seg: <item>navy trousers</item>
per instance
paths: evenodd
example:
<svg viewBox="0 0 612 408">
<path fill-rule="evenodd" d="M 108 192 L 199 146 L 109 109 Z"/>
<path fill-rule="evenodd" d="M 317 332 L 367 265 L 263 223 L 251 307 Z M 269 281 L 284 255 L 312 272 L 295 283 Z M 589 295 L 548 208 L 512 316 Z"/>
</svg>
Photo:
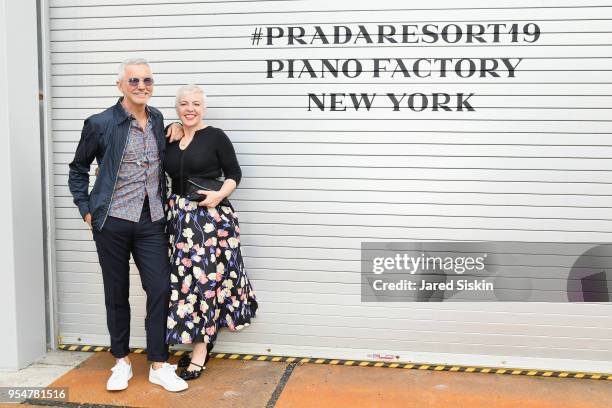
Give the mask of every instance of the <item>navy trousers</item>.
<svg viewBox="0 0 612 408">
<path fill-rule="evenodd" d="M 139 223 L 108 216 L 101 232 L 94 229 L 93 233 L 102 270 L 107 318 L 107 324 L 111 340 L 111 352 L 114 357 L 119 358 L 126 356 L 129 352 L 130 322 L 131 314 L 129 300 L 129 259 L 132 254 L 140 275 L 142 286 L 146 294 L 146 315 L 145 324 L 148 360 L 162 362 L 169 358 L 168 348 L 165 339 L 168 311 L 170 280 L 167 236 L 165 232 L 165 218 L 152 223 L 147 199 L 145 201 Z"/>
</svg>

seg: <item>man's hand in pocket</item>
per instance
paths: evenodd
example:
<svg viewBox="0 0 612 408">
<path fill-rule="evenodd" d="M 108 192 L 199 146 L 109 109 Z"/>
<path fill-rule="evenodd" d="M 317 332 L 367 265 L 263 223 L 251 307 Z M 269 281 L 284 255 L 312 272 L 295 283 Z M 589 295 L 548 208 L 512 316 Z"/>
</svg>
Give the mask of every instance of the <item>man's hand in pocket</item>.
<svg viewBox="0 0 612 408">
<path fill-rule="evenodd" d="M 92 229 L 91 218 L 91 214 L 89 213 L 85 215 L 84 220 L 88 225 L 90 229 Z"/>
</svg>

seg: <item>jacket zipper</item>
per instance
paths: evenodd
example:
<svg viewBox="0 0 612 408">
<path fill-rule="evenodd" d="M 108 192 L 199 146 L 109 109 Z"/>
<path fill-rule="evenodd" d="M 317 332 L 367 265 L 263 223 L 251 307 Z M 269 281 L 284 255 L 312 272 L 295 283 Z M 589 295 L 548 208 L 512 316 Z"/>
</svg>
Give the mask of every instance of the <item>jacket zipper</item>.
<svg viewBox="0 0 612 408">
<path fill-rule="evenodd" d="M 118 179 L 121 163 L 122 163 L 125 152 L 129 139 L 131 133 L 132 123 L 130 119 L 130 125 L 128 131 L 128 135 L 126 138 L 118 168 L 117 169 L 113 190 L 109 204 L 102 225 L 100 226 L 100 230 L 102 230 L 107 218 L 111 208 L 114 195 Z"/>
</svg>

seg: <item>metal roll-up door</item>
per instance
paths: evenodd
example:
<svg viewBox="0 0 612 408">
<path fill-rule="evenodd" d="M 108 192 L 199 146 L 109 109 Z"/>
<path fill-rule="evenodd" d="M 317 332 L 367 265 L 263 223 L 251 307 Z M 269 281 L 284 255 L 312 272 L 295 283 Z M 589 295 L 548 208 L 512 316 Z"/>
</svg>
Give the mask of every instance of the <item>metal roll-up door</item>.
<svg viewBox="0 0 612 408">
<path fill-rule="evenodd" d="M 150 60 L 157 84 L 151 104 L 161 109 L 167 121 L 177 118 L 173 108 L 176 88 L 189 82 L 202 85 L 209 97 L 208 122 L 225 130 L 235 145 L 244 179 L 232 199 L 240 215 L 246 266 L 261 304 L 253 325 L 239 333 L 221 333 L 216 351 L 361 359 L 390 354 L 404 361 L 609 371 L 612 366 L 612 304 L 538 303 L 360 303 L 360 245 L 362 241 L 461 240 L 607 242 L 612 236 L 611 110 L 612 102 L 612 2 L 595 0 L 582 7 L 571 1 L 440 1 L 425 5 L 394 1 L 190 1 L 150 0 L 146 2 L 105 0 L 48 0 L 52 122 L 52 162 L 59 333 L 63 343 L 108 345 L 101 274 L 92 238 L 75 208 L 67 186 L 68 168 L 78 141 L 84 118 L 114 103 L 118 95 L 114 84 L 119 61 L 137 55 Z M 252 35 L 258 27 L 400 24 L 430 23 L 537 23 L 543 32 L 535 43 L 467 44 L 413 44 L 275 45 L 255 44 Z M 266 59 L 420 58 L 523 58 L 514 78 L 374 78 L 370 76 L 310 78 L 266 77 Z M 474 112 L 364 110 L 328 111 L 308 110 L 308 93 L 474 93 Z M 131 269 L 132 346 L 144 346 L 144 297 L 136 269 Z"/>
</svg>

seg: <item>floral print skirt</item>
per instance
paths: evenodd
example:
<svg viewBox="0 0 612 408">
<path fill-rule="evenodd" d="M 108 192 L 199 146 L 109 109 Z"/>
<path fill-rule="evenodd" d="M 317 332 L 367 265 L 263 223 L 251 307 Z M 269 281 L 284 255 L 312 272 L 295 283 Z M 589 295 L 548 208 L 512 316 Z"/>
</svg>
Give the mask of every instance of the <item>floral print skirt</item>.
<svg viewBox="0 0 612 408">
<path fill-rule="evenodd" d="M 244 269 L 240 246 L 240 229 L 237 216 L 232 207 L 220 205 L 214 208 L 199 207 L 197 203 L 177 195 L 171 195 L 168 201 L 168 219 L 171 272 L 171 290 L 166 339 L 167 344 L 188 344 L 196 342 L 207 343 L 209 352 L 212 348 L 219 329 L 226 327 L 230 330 L 239 330 L 250 324 L 251 318 L 255 316 L 258 305 L 250 282 Z"/>
</svg>

